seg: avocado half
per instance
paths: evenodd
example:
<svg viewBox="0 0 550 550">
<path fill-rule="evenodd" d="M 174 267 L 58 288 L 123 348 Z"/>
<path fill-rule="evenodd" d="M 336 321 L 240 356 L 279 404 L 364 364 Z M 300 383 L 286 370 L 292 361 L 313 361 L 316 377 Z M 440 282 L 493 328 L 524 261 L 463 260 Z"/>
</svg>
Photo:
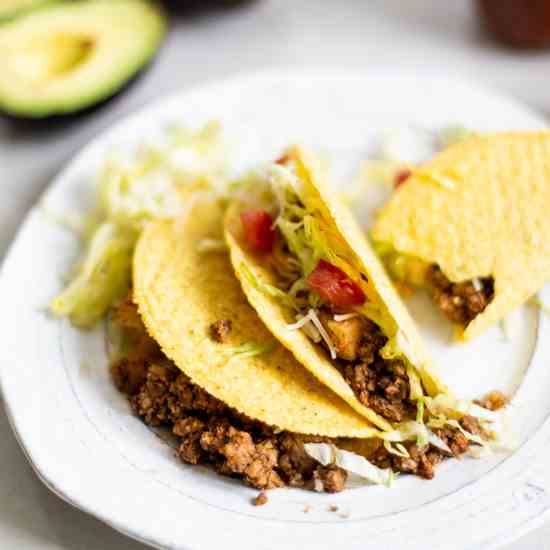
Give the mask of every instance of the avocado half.
<svg viewBox="0 0 550 550">
<path fill-rule="evenodd" d="M 166 18 L 157 3 L 147 0 L 80 0 L 49 3 L 18 18 L 0 25 L 0 110 L 13 116 L 37 118 L 74 113 L 107 99 L 121 88 L 151 60 L 161 44 L 166 32 Z"/>
</svg>

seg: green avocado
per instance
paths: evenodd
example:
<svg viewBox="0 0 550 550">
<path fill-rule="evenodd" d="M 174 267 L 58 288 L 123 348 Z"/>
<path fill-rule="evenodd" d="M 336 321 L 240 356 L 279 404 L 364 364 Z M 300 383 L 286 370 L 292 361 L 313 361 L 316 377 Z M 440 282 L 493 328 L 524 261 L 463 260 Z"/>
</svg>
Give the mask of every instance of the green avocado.
<svg viewBox="0 0 550 550">
<path fill-rule="evenodd" d="M 0 23 L 17 17 L 29 11 L 45 4 L 54 2 L 59 0 L 0 0 Z"/>
<path fill-rule="evenodd" d="M 157 4 L 149 0 L 81 0 L 49 3 L 18 18 L 0 25 L 0 111 L 17 117 L 37 118 L 74 113 L 107 99 L 119 90 L 150 61 L 159 48 L 166 33 L 166 18 Z"/>
</svg>

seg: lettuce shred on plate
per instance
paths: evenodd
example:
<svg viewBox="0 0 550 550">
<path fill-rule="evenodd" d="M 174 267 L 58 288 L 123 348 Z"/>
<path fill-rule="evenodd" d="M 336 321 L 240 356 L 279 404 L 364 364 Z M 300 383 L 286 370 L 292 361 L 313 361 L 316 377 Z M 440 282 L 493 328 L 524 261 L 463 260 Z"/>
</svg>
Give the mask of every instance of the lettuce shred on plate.
<svg viewBox="0 0 550 550">
<path fill-rule="evenodd" d="M 143 225 L 151 220 L 172 218 L 184 212 L 187 203 L 196 193 L 220 190 L 225 180 L 227 154 L 219 123 L 210 122 L 196 132 L 180 127 L 173 127 L 156 141 L 140 145 L 135 152 L 125 155 L 114 151 L 107 159 L 98 176 L 96 209 L 79 223 L 85 246 L 83 257 L 77 265 L 72 279 L 65 288 L 49 305 L 53 315 L 68 317 L 74 325 L 85 328 L 92 326 L 104 316 L 112 303 L 126 292 L 130 283 L 131 261 L 135 244 Z M 77 225 L 71 218 L 71 228 Z"/>
<path fill-rule="evenodd" d="M 550 316 L 550 304 L 542 300 L 542 299 L 539 295 L 535 295 L 535 296 L 531 298 L 531 303 L 541 311 L 546 314 Z"/>
</svg>

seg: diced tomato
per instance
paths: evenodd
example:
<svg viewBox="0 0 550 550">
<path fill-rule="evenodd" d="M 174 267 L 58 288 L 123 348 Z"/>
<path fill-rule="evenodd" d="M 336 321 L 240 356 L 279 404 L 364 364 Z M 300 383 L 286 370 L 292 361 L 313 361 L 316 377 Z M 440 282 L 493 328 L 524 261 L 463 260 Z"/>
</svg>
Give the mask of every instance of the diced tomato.
<svg viewBox="0 0 550 550">
<path fill-rule="evenodd" d="M 289 155 L 287 153 L 283 153 L 278 159 L 276 159 L 275 163 L 278 164 L 283 165 L 287 163 L 290 159 Z"/>
<path fill-rule="evenodd" d="M 270 253 L 275 242 L 276 234 L 273 225 L 273 220 L 267 211 L 263 210 L 251 210 L 242 212 L 240 216 L 243 227 L 245 240 L 252 251 L 259 253 Z"/>
<path fill-rule="evenodd" d="M 397 188 L 405 182 L 412 174 L 411 170 L 407 169 L 402 169 L 397 172 L 394 178 L 394 187 Z"/>
<path fill-rule="evenodd" d="M 316 267 L 307 279 L 307 283 L 310 289 L 314 290 L 325 300 L 334 306 L 342 307 L 362 304 L 366 301 L 366 296 L 358 284 L 353 281 L 345 272 L 328 262 L 320 260 Z"/>
</svg>

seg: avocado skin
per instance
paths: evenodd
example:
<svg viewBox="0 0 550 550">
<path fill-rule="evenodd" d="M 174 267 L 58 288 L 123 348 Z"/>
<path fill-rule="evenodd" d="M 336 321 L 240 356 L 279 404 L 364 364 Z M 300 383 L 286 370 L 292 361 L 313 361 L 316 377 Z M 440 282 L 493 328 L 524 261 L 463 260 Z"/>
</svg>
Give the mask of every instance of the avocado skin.
<svg viewBox="0 0 550 550">
<path fill-rule="evenodd" d="M 99 109 L 111 100 L 117 97 L 133 85 L 147 70 L 153 63 L 166 35 L 168 23 L 165 9 L 159 0 L 136 0 L 151 5 L 156 11 L 158 16 L 163 19 L 163 28 L 156 44 L 144 58 L 140 66 L 129 75 L 121 79 L 116 85 L 100 90 L 96 97 L 86 102 L 79 102 L 72 97 L 68 99 L 68 104 L 75 105 L 54 109 L 41 106 L 27 109 L 13 108 L 9 105 L 0 103 L 0 117 L 13 122 L 19 121 L 29 125 L 34 124 L 39 125 L 43 122 L 51 123 L 66 122 Z M 59 9 L 63 4 L 70 5 L 91 3 L 97 0 L 44 0 L 33 9 L 21 10 L 26 14 L 33 12 L 47 12 L 49 8 Z M 17 23 L 12 16 L 8 23 L 12 25 Z M 120 0 L 122 4 L 129 0 Z M 119 0 L 111 0 L 117 3 Z"/>
</svg>

